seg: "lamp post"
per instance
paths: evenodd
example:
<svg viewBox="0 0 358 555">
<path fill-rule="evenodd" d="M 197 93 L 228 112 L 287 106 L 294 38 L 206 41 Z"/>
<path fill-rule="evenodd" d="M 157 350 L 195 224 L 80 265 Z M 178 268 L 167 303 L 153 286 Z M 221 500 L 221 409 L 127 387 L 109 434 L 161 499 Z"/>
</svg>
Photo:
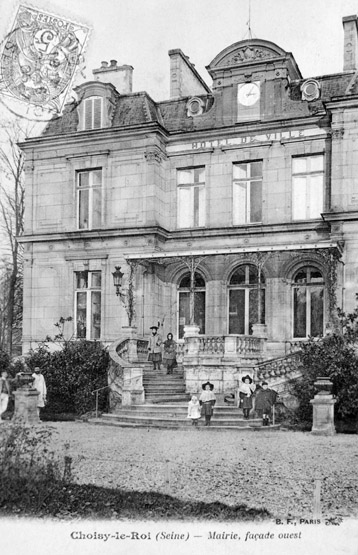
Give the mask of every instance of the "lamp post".
<svg viewBox="0 0 358 555">
<path fill-rule="evenodd" d="M 121 270 L 121 266 L 115 266 L 115 270 L 112 274 L 113 278 L 113 282 L 116 289 L 116 294 L 120 299 L 124 306 L 127 314 L 129 327 L 132 327 L 132 323 L 135 315 L 134 300 L 134 288 L 133 284 L 134 272 L 135 263 L 128 263 L 129 266 L 128 285 L 126 293 L 122 291 L 122 282 L 124 274 Z"/>
<path fill-rule="evenodd" d="M 136 335 L 137 329 L 132 323 L 135 315 L 134 300 L 134 289 L 133 280 L 135 263 L 128 263 L 129 267 L 128 284 L 126 292 L 122 292 L 122 282 L 124 274 L 121 271 L 121 266 L 115 266 L 115 270 L 112 274 L 113 278 L 113 282 L 116 289 L 116 294 L 120 299 L 126 311 L 128 319 L 128 326 L 122 326 L 123 330 L 129 339 L 128 348 L 129 361 L 133 361 L 137 360 L 137 344 Z"/>
<path fill-rule="evenodd" d="M 114 285 L 116 288 L 116 295 L 119 296 L 124 296 L 122 292 L 121 291 L 123 274 L 120 270 L 121 267 L 120 266 L 116 266 L 115 268 L 115 272 L 112 272 L 113 279 Z"/>
</svg>

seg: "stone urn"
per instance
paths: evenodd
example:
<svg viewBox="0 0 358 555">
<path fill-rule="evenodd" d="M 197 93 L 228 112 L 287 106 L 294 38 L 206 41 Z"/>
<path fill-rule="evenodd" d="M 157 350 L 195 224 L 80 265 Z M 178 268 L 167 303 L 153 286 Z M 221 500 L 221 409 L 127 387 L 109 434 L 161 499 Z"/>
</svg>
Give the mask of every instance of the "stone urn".
<svg viewBox="0 0 358 555">
<path fill-rule="evenodd" d="M 314 382 L 314 386 L 316 387 L 318 396 L 319 395 L 330 395 L 333 387 L 333 384 L 328 377 L 318 377 L 316 382 Z"/>
</svg>

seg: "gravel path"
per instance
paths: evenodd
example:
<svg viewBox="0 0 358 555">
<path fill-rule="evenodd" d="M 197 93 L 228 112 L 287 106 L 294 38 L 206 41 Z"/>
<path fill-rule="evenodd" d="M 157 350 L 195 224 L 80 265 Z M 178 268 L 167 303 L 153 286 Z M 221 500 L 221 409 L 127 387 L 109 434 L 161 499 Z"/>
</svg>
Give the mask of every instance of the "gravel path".
<svg viewBox="0 0 358 555">
<path fill-rule="evenodd" d="M 358 439 L 356 435 L 337 435 L 333 437 L 319 437 L 300 432 L 244 432 L 204 430 L 188 430 L 130 429 L 92 425 L 79 422 L 49 423 L 54 430 L 54 447 L 61 456 L 67 452 L 73 459 L 73 474 L 76 481 L 101 486 L 145 491 L 152 490 L 173 495 L 178 498 L 209 502 L 219 501 L 231 505 L 244 504 L 252 508 L 265 508 L 276 517 L 298 516 L 312 519 L 314 478 L 323 479 L 321 494 L 323 516 L 329 517 L 358 516 L 358 477 L 356 472 L 358 461 Z"/>
</svg>

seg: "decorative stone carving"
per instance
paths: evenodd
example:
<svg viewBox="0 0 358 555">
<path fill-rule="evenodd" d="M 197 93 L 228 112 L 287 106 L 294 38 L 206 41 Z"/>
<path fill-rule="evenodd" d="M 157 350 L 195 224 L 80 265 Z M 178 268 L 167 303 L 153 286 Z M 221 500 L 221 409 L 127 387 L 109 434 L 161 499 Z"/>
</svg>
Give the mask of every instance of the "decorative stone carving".
<svg viewBox="0 0 358 555">
<path fill-rule="evenodd" d="M 145 159 L 149 162 L 156 162 L 161 163 L 164 158 L 164 154 L 157 148 L 149 148 L 145 153 Z"/>
<path fill-rule="evenodd" d="M 255 48 L 247 47 L 240 49 L 232 56 L 227 60 L 226 65 L 233 65 L 239 63 L 244 63 L 272 58 L 277 56 L 271 51 L 267 49 L 261 48 Z"/>
<path fill-rule="evenodd" d="M 332 129 L 331 133 L 332 139 L 342 139 L 344 135 L 344 128 L 338 128 L 336 129 Z"/>
<path fill-rule="evenodd" d="M 302 95 L 302 100 L 305 100 L 309 102 L 316 100 L 320 97 L 320 85 L 318 81 L 314 79 L 306 79 L 302 84 L 300 88 Z"/>
</svg>

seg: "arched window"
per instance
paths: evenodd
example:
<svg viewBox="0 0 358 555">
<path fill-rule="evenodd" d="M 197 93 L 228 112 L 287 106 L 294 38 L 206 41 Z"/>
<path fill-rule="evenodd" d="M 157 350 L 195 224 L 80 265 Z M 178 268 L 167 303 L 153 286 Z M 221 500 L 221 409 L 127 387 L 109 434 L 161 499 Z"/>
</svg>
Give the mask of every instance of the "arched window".
<svg viewBox="0 0 358 555">
<path fill-rule="evenodd" d="M 311 266 L 307 266 L 298 270 L 294 276 L 293 283 L 293 338 L 304 338 L 310 336 L 318 336 L 323 334 L 324 310 L 324 282 L 322 274 L 316 267 Z"/>
<path fill-rule="evenodd" d="M 246 264 L 237 268 L 232 275 L 229 284 L 229 334 L 235 334 L 252 335 L 252 325 L 258 323 L 265 323 L 265 277 L 261 271 L 260 280 L 258 269 L 254 264 Z"/>
<path fill-rule="evenodd" d="M 178 337 L 183 339 L 184 333 L 184 326 L 190 324 L 190 274 L 189 272 L 183 276 L 178 287 Z M 205 281 L 199 273 L 195 272 L 194 289 L 194 322 L 200 327 L 199 334 L 205 334 Z"/>
</svg>

